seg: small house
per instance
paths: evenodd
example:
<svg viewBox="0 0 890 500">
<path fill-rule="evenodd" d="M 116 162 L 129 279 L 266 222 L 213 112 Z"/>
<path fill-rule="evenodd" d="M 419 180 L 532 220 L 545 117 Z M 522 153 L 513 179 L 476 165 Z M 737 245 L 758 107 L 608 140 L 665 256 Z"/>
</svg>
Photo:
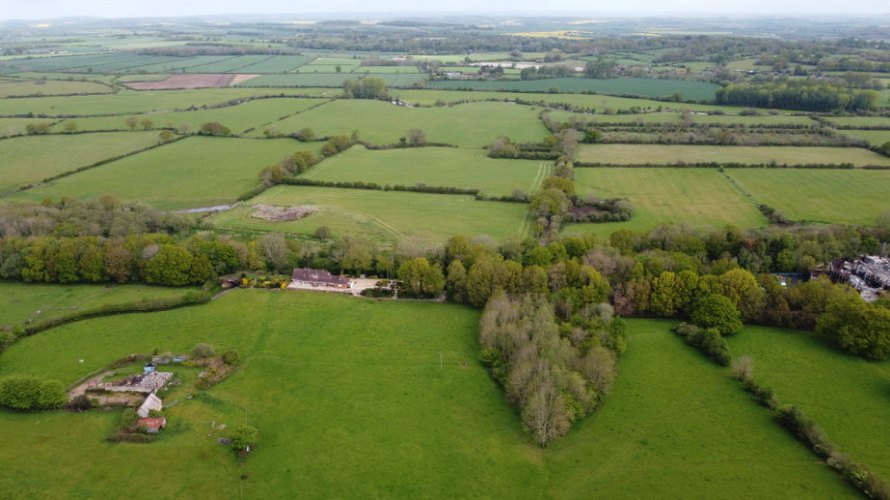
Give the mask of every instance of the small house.
<svg viewBox="0 0 890 500">
<path fill-rule="evenodd" d="M 137 415 L 142 418 L 148 418 L 151 411 L 161 411 L 163 408 L 162 400 L 155 395 L 154 393 L 150 393 L 144 402 L 140 406 L 137 411 Z"/>
<path fill-rule="evenodd" d="M 160 417 L 156 418 L 142 418 L 137 421 L 137 427 L 144 429 L 146 433 L 152 434 L 156 434 L 162 429 L 166 427 L 167 423 L 165 417 Z"/>
<path fill-rule="evenodd" d="M 293 284 L 299 287 L 304 287 L 308 286 L 315 287 L 325 287 L 347 289 L 351 287 L 352 280 L 346 277 L 332 275 L 329 271 L 316 269 L 305 268 L 293 269 L 292 278 Z"/>
</svg>

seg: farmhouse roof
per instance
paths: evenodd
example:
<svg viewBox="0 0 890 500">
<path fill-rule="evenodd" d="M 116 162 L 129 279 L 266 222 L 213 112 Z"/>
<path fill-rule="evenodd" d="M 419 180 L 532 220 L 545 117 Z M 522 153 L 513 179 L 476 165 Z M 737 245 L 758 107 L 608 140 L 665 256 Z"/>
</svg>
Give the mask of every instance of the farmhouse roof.
<svg viewBox="0 0 890 500">
<path fill-rule="evenodd" d="M 321 283 L 336 286 L 348 286 L 351 280 L 349 278 L 341 276 L 335 276 L 326 270 L 306 268 L 297 268 L 293 270 L 292 279 L 296 281 L 316 283 Z"/>
<path fill-rule="evenodd" d="M 138 416 L 142 418 L 148 418 L 151 410 L 161 411 L 163 408 L 162 400 L 153 393 L 151 393 L 142 404 L 137 411 Z"/>
<path fill-rule="evenodd" d="M 156 432 L 161 429 L 166 427 L 166 419 L 163 417 L 159 417 L 155 418 L 142 418 L 137 421 L 137 427 L 144 427 L 147 431 L 152 432 Z"/>
</svg>

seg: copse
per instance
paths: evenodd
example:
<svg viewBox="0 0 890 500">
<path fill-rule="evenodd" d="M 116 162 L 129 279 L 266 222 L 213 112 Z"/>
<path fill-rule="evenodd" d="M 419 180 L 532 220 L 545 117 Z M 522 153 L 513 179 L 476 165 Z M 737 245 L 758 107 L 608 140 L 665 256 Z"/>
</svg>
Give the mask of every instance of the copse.
<svg viewBox="0 0 890 500">
<path fill-rule="evenodd" d="M 833 111 L 868 111 L 876 109 L 878 101 L 878 94 L 871 90 L 856 90 L 829 82 L 808 80 L 803 79 L 763 83 L 730 84 L 716 91 L 716 104 L 740 106 L 787 109 L 828 112 Z"/>
<path fill-rule="evenodd" d="M 0 378 L 0 406 L 15 410 L 26 411 L 59 409 L 67 403 L 67 395 L 62 384 L 57 381 L 47 381 L 27 376 Z"/>
<path fill-rule="evenodd" d="M 389 99 L 388 90 L 385 82 L 382 78 L 376 77 L 366 77 L 356 81 L 347 79 L 344 83 L 344 89 L 343 96 L 346 98 L 371 99 Z"/>
</svg>

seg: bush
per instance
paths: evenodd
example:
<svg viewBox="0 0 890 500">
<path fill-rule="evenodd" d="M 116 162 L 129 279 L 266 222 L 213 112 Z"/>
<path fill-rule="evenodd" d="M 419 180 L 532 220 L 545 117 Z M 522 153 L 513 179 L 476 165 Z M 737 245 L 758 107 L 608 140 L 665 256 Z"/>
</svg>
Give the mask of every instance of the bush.
<svg viewBox="0 0 890 500">
<path fill-rule="evenodd" d="M 134 408 L 126 408 L 121 412 L 119 423 L 119 427 L 123 429 L 129 429 L 136 425 L 139 418 L 137 413 Z"/>
<path fill-rule="evenodd" d="M 91 401 L 85 394 L 81 394 L 72 399 L 67 406 L 68 409 L 72 411 L 78 411 L 78 412 L 90 410 L 93 406 Z"/>
<path fill-rule="evenodd" d="M 235 429 L 233 433 L 230 437 L 232 448 L 238 451 L 245 450 L 250 446 L 256 443 L 258 436 L 258 430 L 254 427 L 242 424 L 240 424 Z"/>
<path fill-rule="evenodd" d="M 223 362 L 229 365 L 235 365 L 239 362 L 240 357 L 237 351 L 233 350 L 228 350 L 222 355 Z"/>
<path fill-rule="evenodd" d="M 706 329 L 686 323 L 682 323 L 674 328 L 674 332 L 685 338 L 687 343 L 696 347 L 717 363 L 723 366 L 729 366 L 732 357 L 730 352 L 728 343 L 720 334 L 718 330 L 713 328 Z"/>
<path fill-rule="evenodd" d="M 0 406 L 16 410 L 27 411 L 57 409 L 63 407 L 67 402 L 67 395 L 62 384 L 56 381 L 44 381 L 35 377 L 21 376 L 7 378 L 0 381 Z"/>
<path fill-rule="evenodd" d="M 196 358 L 208 358 L 214 356 L 215 352 L 212 346 L 208 344 L 204 343 L 199 343 L 194 346 L 192 350 L 192 355 Z"/>
</svg>

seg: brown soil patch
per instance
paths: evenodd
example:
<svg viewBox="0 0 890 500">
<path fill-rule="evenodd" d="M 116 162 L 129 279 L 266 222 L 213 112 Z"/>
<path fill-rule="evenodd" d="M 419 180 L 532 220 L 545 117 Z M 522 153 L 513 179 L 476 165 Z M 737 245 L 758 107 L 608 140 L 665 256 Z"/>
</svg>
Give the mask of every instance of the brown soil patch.
<svg viewBox="0 0 890 500">
<path fill-rule="evenodd" d="M 257 74 L 236 74 L 230 84 L 232 86 L 234 86 L 259 76 L 261 76 Z"/>
<path fill-rule="evenodd" d="M 236 76 L 232 74 L 177 74 L 168 76 L 166 79 L 160 81 L 144 82 L 132 82 L 124 84 L 132 89 L 141 90 L 157 90 L 180 89 L 211 88 L 227 87 L 231 85 Z"/>
<path fill-rule="evenodd" d="M 268 221 L 277 222 L 283 222 L 300 220 L 316 212 L 317 208 L 313 206 L 292 206 L 284 207 L 265 205 L 255 205 L 251 217 Z"/>
</svg>

